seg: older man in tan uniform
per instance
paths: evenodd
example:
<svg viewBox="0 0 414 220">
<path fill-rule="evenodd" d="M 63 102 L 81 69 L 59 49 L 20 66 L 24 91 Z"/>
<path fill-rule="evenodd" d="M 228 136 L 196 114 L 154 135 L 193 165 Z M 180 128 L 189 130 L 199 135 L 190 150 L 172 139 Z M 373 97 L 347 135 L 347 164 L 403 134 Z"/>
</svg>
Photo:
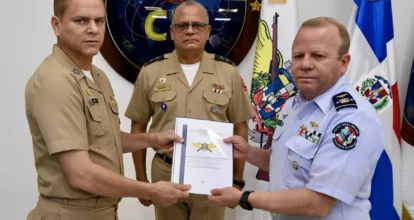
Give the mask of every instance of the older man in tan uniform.
<svg viewBox="0 0 414 220">
<path fill-rule="evenodd" d="M 208 24 L 208 16 L 204 7 L 195 1 L 186 1 L 176 8 L 171 29 L 171 34 L 174 41 L 176 50 L 170 54 L 163 55 L 152 60 L 145 64 L 140 73 L 129 105 L 125 115 L 132 120 L 132 132 L 139 133 L 146 132 L 147 125 L 152 117 L 152 122 L 148 132 L 159 132 L 174 128 L 176 117 L 195 118 L 234 123 L 235 127 L 234 132 L 247 139 L 247 120 L 255 115 L 248 96 L 246 88 L 235 64 L 231 61 L 221 56 L 205 53 L 204 47 L 209 36 L 211 28 Z M 209 202 L 206 196 L 193 194 L 190 198 L 182 201 L 168 208 L 155 206 L 157 220 L 173 219 L 178 220 L 198 220 L 202 219 L 215 220 L 224 219 L 224 208 Z M 158 146 L 154 145 L 157 155 L 153 158 L 151 175 L 152 182 L 167 181 L 171 180 L 171 169 L 172 153 L 166 154 L 158 152 Z M 146 150 L 133 153 L 136 170 L 137 179 L 141 181 L 147 181 L 145 162 Z M 242 188 L 244 184 L 243 177 L 244 161 L 235 161 L 234 179 L 237 187 Z M 151 205 L 152 201 L 140 199 L 141 203 L 147 206 Z"/>
<path fill-rule="evenodd" d="M 55 14 L 52 18 L 52 25 L 59 42 L 53 46 L 53 53 L 46 58 L 27 83 L 25 92 L 26 114 L 32 137 L 36 169 L 38 174 L 38 187 L 40 195 L 36 208 L 30 212 L 27 219 L 36 220 L 44 219 L 109 220 L 117 219 L 117 205 L 122 197 L 136 197 L 154 200 L 164 208 L 174 203 L 179 199 L 188 197 L 188 186 L 163 182 L 159 184 L 150 184 L 133 180 L 123 177 L 123 153 L 137 151 L 153 145 L 161 145 L 163 149 L 171 149 L 172 141 L 182 141 L 170 131 L 152 134 L 128 134 L 120 131 L 120 122 L 117 101 L 107 76 L 99 69 L 92 64 L 92 59 L 98 52 L 102 44 L 105 28 L 105 13 L 103 0 L 69 0 L 71 1 L 55 0 Z"/>
</svg>

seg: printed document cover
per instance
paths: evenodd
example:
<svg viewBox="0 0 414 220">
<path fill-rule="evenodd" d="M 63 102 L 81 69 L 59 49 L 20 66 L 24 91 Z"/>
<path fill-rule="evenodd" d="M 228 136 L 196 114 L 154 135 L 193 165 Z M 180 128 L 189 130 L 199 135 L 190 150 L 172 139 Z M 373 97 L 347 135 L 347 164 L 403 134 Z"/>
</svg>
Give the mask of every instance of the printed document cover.
<svg viewBox="0 0 414 220">
<path fill-rule="evenodd" d="M 175 130 L 176 134 L 180 136 L 184 139 L 184 143 L 175 143 L 174 147 L 172 171 L 171 181 L 176 183 L 187 184 L 192 184 L 189 193 L 209 195 L 212 189 L 217 188 L 231 187 L 233 180 L 233 151 L 232 144 L 228 144 L 223 141 L 224 138 L 233 136 L 233 124 L 231 123 L 197 119 L 183 118 L 177 117 L 176 121 Z"/>
</svg>

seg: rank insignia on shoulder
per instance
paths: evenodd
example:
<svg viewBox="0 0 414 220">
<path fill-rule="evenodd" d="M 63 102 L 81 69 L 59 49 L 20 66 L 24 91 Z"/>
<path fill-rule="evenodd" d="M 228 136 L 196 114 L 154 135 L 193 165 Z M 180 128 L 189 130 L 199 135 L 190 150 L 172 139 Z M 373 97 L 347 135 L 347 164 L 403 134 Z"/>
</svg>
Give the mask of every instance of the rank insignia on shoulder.
<svg viewBox="0 0 414 220">
<path fill-rule="evenodd" d="M 333 132 L 336 136 L 332 139 L 334 144 L 339 148 L 343 150 L 348 150 L 352 149 L 356 146 L 357 142 L 357 138 L 359 135 L 359 130 L 357 126 L 351 123 L 347 122 L 344 122 L 339 124 L 333 129 L 332 134 Z"/>
<path fill-rule="evenodd" d="M 223 56 L 215 54 L 214 58 L 216 61 L 220 61 L 225 62 L 235 67 L 236 65 L 234 62 Z"/>
<path fill-rule="evenodd" d="M 357 108 L 357 105 L 355 101 L 351 95 L 347 92 L 343 92 L 335 95 L 332 99 L 336 109 L 338 111 L 341 109 L 351 107 Z"/>
<path fill-rule="evenodd" d="M 156 62 L 160 61 L 165 59 L 164 55 L 163 55 L 156 57 L 150 60 L 144 64 L 144 66 L 148 66 L 148 65 L 153 63 Z"/>
</svg>

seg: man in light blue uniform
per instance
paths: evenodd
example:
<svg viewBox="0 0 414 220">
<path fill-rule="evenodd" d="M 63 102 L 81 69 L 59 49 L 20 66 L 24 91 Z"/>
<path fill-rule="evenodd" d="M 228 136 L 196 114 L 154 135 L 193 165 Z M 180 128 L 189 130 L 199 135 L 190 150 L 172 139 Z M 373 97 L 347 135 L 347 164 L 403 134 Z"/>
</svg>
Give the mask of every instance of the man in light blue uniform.
<svg viewBox="0 0 414 220">
<path fill-rule="evenodd" d="M 235 136 L 224 140 L 234 144 L 236 157 L 244 158 L 250 163 L 270 172 L 270 192 L 238 191 L 232 188 L 214 189 L 209 199 L 219 204 L 230 207 L 238 205 L 248 210 L 257 208 L 270 211 L 273 219 L 282 220 L 320 219 L 335 220 L 361 220 L 370 219 L 369 214 L 371 205 L 368 199 L 371 191 L 371 182 L 377 162 L 385 146 L 384 131 L 376 112 L 369 102 L 355 90 L 344 75 L 350 62 L 349 47 L 350 42 L 348 33 L 345 27 L 332 18 L 314 18 L 303 23 L 295 39 L 292 49 L 292 74 L 299 91 L 297 95 L 286 102 L 277 119 L 283 121 L 282 125 L 275 130 L 271 151 L 249 146 L 242 138 Z"/>
</svg>

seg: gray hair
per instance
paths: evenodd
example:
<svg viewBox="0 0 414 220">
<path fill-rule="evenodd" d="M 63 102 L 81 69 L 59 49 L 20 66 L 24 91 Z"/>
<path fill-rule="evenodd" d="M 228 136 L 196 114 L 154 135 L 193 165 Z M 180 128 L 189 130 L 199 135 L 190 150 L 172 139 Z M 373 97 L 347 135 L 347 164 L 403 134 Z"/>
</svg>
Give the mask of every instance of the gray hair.
<svg viewBox="0 0 414 220">
<path fill-rule="evenodd" d="M 175 13 L 179 8 L 183 7 L 196 5 L 200 6 L 205 13 L 206 17 L 206 23 L 209 24 L 209 16 L 206 8 L 201 4 L 195 0 L 187 0 L 183 2 L 176 7 L 172 17 L 172 23 L 174 22 L 175 18 Z"/>
</svg>

